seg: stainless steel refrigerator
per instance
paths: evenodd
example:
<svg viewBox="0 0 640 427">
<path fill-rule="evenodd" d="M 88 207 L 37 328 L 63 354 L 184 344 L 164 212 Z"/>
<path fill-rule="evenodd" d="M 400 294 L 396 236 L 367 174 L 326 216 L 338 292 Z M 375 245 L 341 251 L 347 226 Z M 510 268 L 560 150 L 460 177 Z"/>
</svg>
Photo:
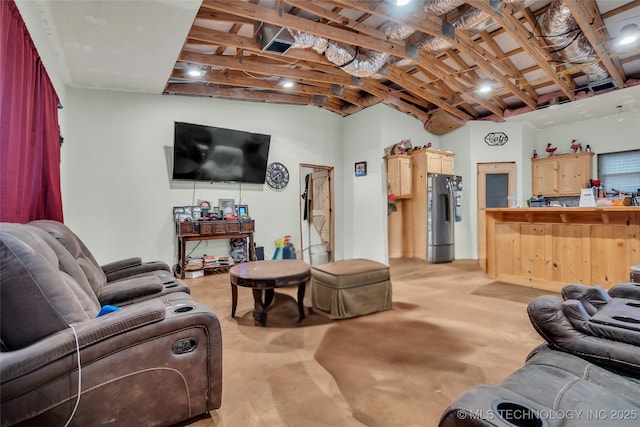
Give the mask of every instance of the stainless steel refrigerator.
<svg viewBox="0 0 640 427">
<path fill-rule="evenodd" d="M 429 174 L 427 180 L 427 261 L 435 263 L 452 262 L 455 258 L 455 222 L 460 220 L 460 208 L 462 185 L 462 177 L 455 175 Z"/>
</svg>

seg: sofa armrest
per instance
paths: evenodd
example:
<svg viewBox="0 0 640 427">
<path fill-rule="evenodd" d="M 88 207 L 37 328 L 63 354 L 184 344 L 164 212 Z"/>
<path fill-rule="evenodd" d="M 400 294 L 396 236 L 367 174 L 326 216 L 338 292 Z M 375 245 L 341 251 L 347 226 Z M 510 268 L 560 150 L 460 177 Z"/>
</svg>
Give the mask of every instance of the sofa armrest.
<svg viewBox="0 0 640 427">
<path fill-rule="evenodd" d="M 109 283 L 101 289 L 99 295 L 97 295 L 99 301 L 101 305 L 117 304 L 126 301 L 143 296 L 161 292 L 163 288 L 162 282 L 159 278 L 152 276 L 141 277 Z"/>
<path fill-rule="evenodd" d="M 100 266 L 107 278 L 108 282 L 119 280 L 131 276 L 153 272 L 162 270 L 170 272 L 171 270 L 169 266 L 165 263 L 160 261 L 146 262 L 143 263 L 141 257 L 133 257 L 106 264 Z"/>
<path fill-rule="evenodd" d="M 74 326 L 78 341 L 79 348 L 82 349 L 120 334 L 160 321 L 165 318 L 166 312 L 164 302 L 155 298 L 132 305 L 104 316 L 93 319 Z M 0 381 L 3 383 L 35 370 L 76 351 L 76 343 L 74 333 L 71 328 L 67 328 L 32 345 L 16 351 L 0 353 Z"/>
<path fill-rule="evenodd" d="M 116 271 L 125 269 L 142 265 L 142 259 L 139 257 L 132 257 L 128 258 L 109 263 L 100 266 L 105 273 L 108 274 Z"/>
<path fill-rule="evenodd" d="M 640 300 L 640 283 L 630 282 L 615 285 L 609 289 L 609 293 L 612 297 L 621 298 Z"/>
</svg>

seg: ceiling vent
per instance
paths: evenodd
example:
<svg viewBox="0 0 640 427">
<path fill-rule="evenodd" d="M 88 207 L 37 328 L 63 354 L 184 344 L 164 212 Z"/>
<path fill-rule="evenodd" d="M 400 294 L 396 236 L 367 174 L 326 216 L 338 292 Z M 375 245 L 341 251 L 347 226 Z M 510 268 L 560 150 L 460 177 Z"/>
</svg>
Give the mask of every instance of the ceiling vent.
<svg viewBox="0 0 640 427">
<path fill-rule="evenodd" d="M 263 23 L 260 29 L 260 40 L 262 48 L 262 51 L 266 51 L 281 54 L 286 53 L 295 41 L 293 37 L 286 28 Z"/>
<path fill-rule="evenodd" d="M 588 86 L 589 91 L 593 92 L 593 93 L 609 89 L 613 89 L 617 88 L 617 85 L 615 81 L 611 78 L 607 78 L 598 81 L 589 83 Z"/>
</svg>

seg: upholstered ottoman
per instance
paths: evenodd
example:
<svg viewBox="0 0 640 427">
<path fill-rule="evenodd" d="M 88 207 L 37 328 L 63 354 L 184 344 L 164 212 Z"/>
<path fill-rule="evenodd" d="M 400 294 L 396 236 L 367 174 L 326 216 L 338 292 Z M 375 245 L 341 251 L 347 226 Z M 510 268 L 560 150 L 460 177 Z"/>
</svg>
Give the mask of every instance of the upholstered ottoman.
<svg viewBox="0 0 640 427">
<path fill-rule="evenodd" d="M 312 299 L 313 307 L 333 319 L 343 319 L 391 309 L 392 297 L 392 289 L 388 265 L 365 259 L 352 259 L 311 266 Z"/>
</svg>

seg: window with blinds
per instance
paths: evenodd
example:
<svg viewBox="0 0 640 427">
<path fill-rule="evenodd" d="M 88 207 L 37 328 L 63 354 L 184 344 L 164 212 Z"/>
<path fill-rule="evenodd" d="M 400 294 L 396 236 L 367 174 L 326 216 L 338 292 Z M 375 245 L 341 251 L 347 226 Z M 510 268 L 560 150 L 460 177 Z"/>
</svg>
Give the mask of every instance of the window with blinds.
<svg viewBox="0 0 640 427">
<path fill-rule="evenodd" d="M 608 153 L 598 155 L 598 177 L 601 181 L 605 192 L 608 194 L 617 192 L 632 193 L 636 193 L 640 191 L 640 150 L 632 150 L 628 151 Z"/>
</svg>

